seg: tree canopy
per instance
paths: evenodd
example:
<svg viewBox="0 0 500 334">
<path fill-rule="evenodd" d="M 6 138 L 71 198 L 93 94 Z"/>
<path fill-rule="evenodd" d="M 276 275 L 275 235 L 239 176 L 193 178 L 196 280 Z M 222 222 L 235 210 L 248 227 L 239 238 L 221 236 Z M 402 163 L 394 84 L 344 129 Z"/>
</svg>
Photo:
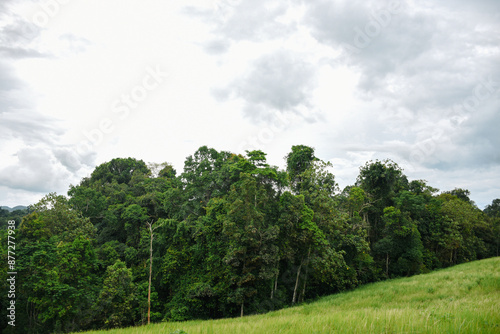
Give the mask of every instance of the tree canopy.
<svg viewBox="0 0 500 334">
<path fill-rule="evenodd" d="M 335 167 L 315 156 L 314 148 L 297 144 L 285 157 L 285 170 L 268 164 L 266 153 L 260 150 L 242 152 L 237 154 L 203 146 L 186 158 L 183 170 L 179 175 L 169 163 L 151 164 L 132 158 L 117 158 L 97 166 L 91 175 L 69 189 L 67 196 L 51 193 L 25 211 L 11 214 L 0 210 L 1 224 L 11 219 L 16 221 L 17 269 L 19 273 L 16 303 L 17 330 L 26 333 L 65 332 L 136 325 L 165 320 L 212 319 L 266 312 L 383 279 L 412 275 L 461 263 L 498 255 L 500 243 L 500 199 L 496 199 L 482 211 L 470 199 L 470 191 L 461 188 L 440 192 L 422 180 L 409 180 L 397 163 L 390 160 L 370 161 L 360 168 L 356 183 L 340 190 L 334 175 Z M 0 255 L 7 262 L 7 229 L 0 230 Z M 2 298 L 0 327 L 7 333 L 6 301 Z M 0 273 L 1 285 L 7 289 L 6 272 Z"/>
</svg>

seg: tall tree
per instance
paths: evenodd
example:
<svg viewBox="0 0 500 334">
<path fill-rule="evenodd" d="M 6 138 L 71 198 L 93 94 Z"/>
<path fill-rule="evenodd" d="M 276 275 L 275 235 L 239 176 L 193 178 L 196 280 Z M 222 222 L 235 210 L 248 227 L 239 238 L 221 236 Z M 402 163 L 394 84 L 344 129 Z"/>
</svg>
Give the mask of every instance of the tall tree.
<svg viewBox="0 0 500 334">
<path fill-rule="evenodd" d="M 392 274 L 399 275 L 409 275 L 419 273 L 423 262 L 423 248 L 419 232 L 417 227 L 408 214 L 402 213 L 399 209 L 392 207 L 388 207 L 384 209 L 383 223 L 384 221 L 384 238 L 380 239 L 374 246 L 374 250 L 382 255 L 385 255 L 385 272 L 388 277 Z"/>
<path fill-rule="evenodd" d="M 229 203 L 228 212 L 224 224 L 223 233 L 228 241 L 227 252 L 223 260 L 232 267 L 232 280 L 235 287 L 234 293 L 229 297 L 232 301 L 239 304 L 241 308 L 240 315 L 244 316 L 244 302 L 257 293 L 257 284 L 259 280 L 270 280 L 273 276 L 277 261 L 278 248 L 274 245 L 278 234 L 278 228 L 267 223 L 262 210 L 268 199 L 265 190 L 260 186 L 255 178 L 247 174 L 242 174 L 242 181 L 233 186 L 228 198 Z"/>
<path fill-rule="evenodd" d="M 153 249 L 154 231 L 161 226 L 164 222 L 164 221 L 153 226 L 154 221 L 149 222 L 149 220 L 146 224 L 149 232 L 150 238 L 150 259 L 149 272 L 148 293 L 148 309 L 147 318 L 148 324 L 150 324 L 151 302 L 151 282 L 152 278 L 153 258 Z"/>
<path fill-rule="evenodd" d="M 292 188 L 296 191 L 300 186 L 302 179 L 301 175 L 309 168 L 314 161 L 318 160 L 314 154 L 314 149 L 310 147 L 303 145 L 292 146 L 292 151 L 286 155 L 285 160 L 286 158 L 288 176 L 291 183 Z"/>
<path fill-rule="evenodd" d="M 488 204 L 483 211 L 484 211 L 484 213 L 490 217 L 495 218 L 500 218 L 500 199 L 494 199 L 491 204 Z"/>
<path fill-rule="evenodd" d="M 443 235 L 442 245 L 449 258 L 443 261 L 449 265 L 476 260 L 478 257 L 478 253 L 485 253 L 485 247 L 484 241 L 478 238 L 476 234 L 477 228 L 484 224 L 484 217 L 482 212 L 472 203 L 466 200 L 461 199 L 454 195 L 444 193 L 439 196 L 444 202 L 441 208 L 441 213 L 445 219 L 445 232 Z"/>
<path fill-rule="evenodd" d="M 357 179 L 356 184 L 372 197 L 372 204 L 368 210 L 368 219 L 370 226 L 370 242 L 372 245 L 380 239 L 382 234 L 382 218 L 384 208 L 394 205 L 393 199 L 399 191 L 408 190 L 408 181 L 401 168 L 394 162 L 390 160 L 381 161 L 377 160 L 367 162 L 364 166 L 360 168 L 360 172 Z"/>
</svg>

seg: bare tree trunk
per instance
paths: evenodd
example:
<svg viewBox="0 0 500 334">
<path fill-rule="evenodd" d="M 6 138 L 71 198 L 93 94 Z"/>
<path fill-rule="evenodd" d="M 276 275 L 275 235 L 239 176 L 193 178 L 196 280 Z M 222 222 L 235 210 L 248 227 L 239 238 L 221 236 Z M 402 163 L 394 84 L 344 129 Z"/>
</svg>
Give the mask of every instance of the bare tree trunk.
<svg viewBox="0 0 500 334">
<path fill-rule="evenodd" d="M 389 259 L 389 255 L 390 254 L 386 253 L 386 274 L 388 277 L 388 273 Z"/>
<path fill-rule="evenodd" d="M 151 223 L 147 223 L 150 231 L 150 261 L 149 276 L 148 295 L 148 313 L 147 317 L 148 321 L 148 326 L 150 323 L 150 304 L 151 288 L 152 272 L 153 252 L 153 234 L 152 221 Z"/>
<path fill-rule="evenodd" d="M 275 291 L 276 293 L 278 281 L 279 269 L 278 270 L 276 273 L 276 277 L 274 281 L 274 283 L 271 290 L 271 299 L 273 299 L 274 295 Z"/>
<path fill-rule="evenodd" d="M 310 256 L 311 248 L 309 248 L 308 253 L 307 259 L 306 262 L 306 269 L 304 281 L 302 293 L 300 299 L 302 302 L 304 299 L 306 287 L 307 278 L 308 274 L 308 265 L 310 260 Z"/>
<path fill-rule="evenodd" d="M 276 277 L 274 290 L 277 291 L 278 284 L 279 274 L 279 269 L 277 273 L 276 272 Z"/>
<path fill-rule="evenodd" d="M 244 313 L 244 302 L 241 303 L 241 308 L 240 317 L 243 317 Z"/>
<path fill-rule="evenodd" d="M 278 285 L 279 273 L 279 268 L 276 274 L 276 278 L 274 288 L 275 293 L 277 290 Z"/>
<path fill-rule="evenodd" d="M 295 304 L 297 295 L 297 290 L 299 282 L 299 278 L 301 269 L 303 263 L 303 259 L 302 259 L 297 271 L 296 283 L 295 284 L 293 296 L 292 300 L 292 304 Z"/>
</svg>

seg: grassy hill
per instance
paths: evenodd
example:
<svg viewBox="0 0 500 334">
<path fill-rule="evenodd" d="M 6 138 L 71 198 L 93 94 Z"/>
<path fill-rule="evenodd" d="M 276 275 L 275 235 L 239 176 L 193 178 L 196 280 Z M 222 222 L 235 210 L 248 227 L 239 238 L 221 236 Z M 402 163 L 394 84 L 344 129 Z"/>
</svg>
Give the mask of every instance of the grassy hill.
<svg viewBox="0 0 500 334">
<path fill-rule="evenodd" d="M 312 303 L 265 314 L 240 318 L 204 321 L 195 321 L 172 323 L 164 323 L 141 327 L 88 333 L 160 334 L 179 333 L 215 333 L 219 334 L 250 333 L 500 333 L 500 258 L 493 258 L 464 264 L 427 274 L 366 285 L 353 291 L 329 296 Z"/>
</svg>

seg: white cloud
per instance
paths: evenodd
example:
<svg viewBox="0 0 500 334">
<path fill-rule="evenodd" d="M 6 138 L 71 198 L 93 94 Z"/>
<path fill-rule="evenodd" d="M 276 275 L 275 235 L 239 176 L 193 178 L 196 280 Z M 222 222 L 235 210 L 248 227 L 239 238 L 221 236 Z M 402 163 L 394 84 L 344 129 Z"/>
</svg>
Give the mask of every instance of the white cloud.
<svg viewBox="0 0 500 334">
<path fill-rule="evenodd" d="M 70 183 L 88 174 L 95 165 L 119 156 L 161 162 L 172 161 L 180 172 L 185 158 L 203 144 L 222 150 L 237 151 L 252 141 L 266 152 L 271 163 L 283 166 L 283 156 L 296 144 L 312 145 L 321 159 L 333 161 L 341 187 L 353 183 L 360 167 L 369 159 L 392 159 L 404 166 L 410 178 L 423 178 L 439 188 L 469 187 L 476 202 L 483 205 L 500 196 L 498 175 L 500 134 L 497 130 L 500 102 L 497 88 L 484 98 L 486 90 L 477 88 L 485 79 L 500 82 L 500 46 L 499 2 L 494 0 L 433 2 L 313 0 L 267 1 L 233 0 L 162 2 L 74 0 L 48 10 L 46 2 L 0 1 L 0 151 L 5 158 L 0 163 L 2 192 L 1 203 L 24 199 L 22 205 L 46 191 L 65 192 Z M 147 68 L 157 66 L 168 73 L 168 78 L 124 118 L 113 112 L 113 103 L 142 83 Z M 87 153 L 76 148 L 87 139 L 84 133 L 97 129 L 109 118 L 113 128 Z M 42 26 L 33 21 L 36 16 L 49 18 Z"/>
<path fill-rule="evenodd" d="M 75 182 L 75 172 L 79 171 L 83 166 L 79 163 L 78 159 L 72 151 L 59 148 L 54 153 L 50 148 L 39 145 L 35 146 L 21 148 L 16 154 L 17 161 L 0 170 L 0 186 L 29 191 L 38 192 L 49 192 L 63 189 L 68 186 L 70 182 Z"/>
</svg>

